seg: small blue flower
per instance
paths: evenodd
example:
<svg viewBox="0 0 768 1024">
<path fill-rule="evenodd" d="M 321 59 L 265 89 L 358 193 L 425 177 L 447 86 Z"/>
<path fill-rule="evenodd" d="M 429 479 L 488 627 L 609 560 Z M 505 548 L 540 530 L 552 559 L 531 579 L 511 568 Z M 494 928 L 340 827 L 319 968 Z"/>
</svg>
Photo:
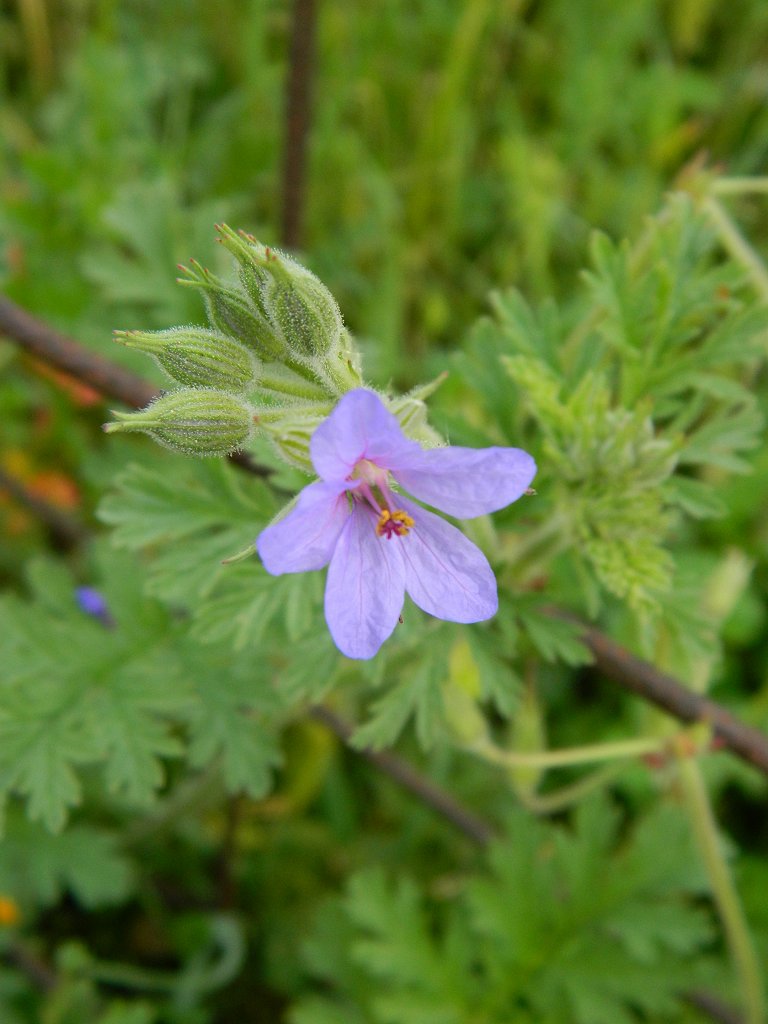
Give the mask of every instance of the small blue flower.
<svg viewBox="0 0 768 1024">
<path fill-rule="evenodd" d="M 87 586 L 76 587 L 74 592 L 76 601 L 82 611 L 101 622 L 106 626 L 111 627 L 114 623 L 105 598 L 97 589 Z"/>
</svg>

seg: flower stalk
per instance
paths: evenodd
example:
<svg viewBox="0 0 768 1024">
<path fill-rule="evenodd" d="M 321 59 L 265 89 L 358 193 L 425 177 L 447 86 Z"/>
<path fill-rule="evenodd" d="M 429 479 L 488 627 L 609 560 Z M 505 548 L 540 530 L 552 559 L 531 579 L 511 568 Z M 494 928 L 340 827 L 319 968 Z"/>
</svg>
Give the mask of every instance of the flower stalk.
<svg viewBox="0 0 768 1024">
<path fill-rule="evenodd" d="M 491 763 L 507 768 L 527 767 L 544 769 L 575 766 L 583 764 L 628 759 L 663 753 L 669 750 L 669 741 L 655 737 L 646 737 L 604 743 L 533 752 L 525 752 L 502 749 L 486 738 L 477 741 L 467 750 Z"/>
<path fill-rule="evenodd" d="M 713 898 L 720 917 L 739 980 L 744 1000 L 745 1024 L 765 1024 L 766 1004 L 761 969 L 741 903 L 726 861 L 708 793 L 697 760 L 684 754 L 678 757 L 678 776 L 691 824 L 709 880 Z"/>
</svg>

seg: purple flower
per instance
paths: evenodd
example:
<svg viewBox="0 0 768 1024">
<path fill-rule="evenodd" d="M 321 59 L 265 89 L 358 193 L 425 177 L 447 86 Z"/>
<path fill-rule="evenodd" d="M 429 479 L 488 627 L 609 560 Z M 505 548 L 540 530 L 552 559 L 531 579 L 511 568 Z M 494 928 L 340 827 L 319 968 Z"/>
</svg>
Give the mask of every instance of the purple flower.
<svg viewBox="0 0 768 1024">
<path fill-rule="evenodd" d="M 370 659 L 395 629 L 407 593 L 422 610 L 445 620 L 467 623 L 493 617 L 498 607 L 496 580 L 484 554 L 456 528 L 392 489 L 392 479 L 416 498 L 454 517 L 470 518 L 498 510 L 519 498 L 528 489 L 537 468 L 532 457 L 520 449 L 495 447 L 483 449 L 448 447 L 427 450 L 404 436 L 399 424 L 375 393 L 358 388 L 346 394 L 312 436 L 310 446 L 311 459 L 320 479 L 304 488 L 288 515 L 264 529 L 256 541 L 258 552 L 267 571 L 274 575 L 317 570 L 329 565 L 325 594 L 325 614 L 334 643 L 349 658 Z"/>
<path fill-rule="evenodd" d="M 105 625 L 110 626 L 114 624 L 106 600 L 99 590 L 88 586 L 80 586 L 75 588 L 75 599 L 81 610 L 87 614 L 99 620 Z"/>
</svg>

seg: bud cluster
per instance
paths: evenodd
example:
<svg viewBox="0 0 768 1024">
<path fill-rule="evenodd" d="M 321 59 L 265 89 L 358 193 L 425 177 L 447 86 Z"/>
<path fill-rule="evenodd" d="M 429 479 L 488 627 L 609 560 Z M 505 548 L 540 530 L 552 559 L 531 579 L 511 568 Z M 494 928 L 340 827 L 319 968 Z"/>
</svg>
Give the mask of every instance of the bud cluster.
<svg viewBox="0 0 768 1024">
<path fill-rule="evenodd" d="M 216 330 L 251 348 L 261 361 L 280 363 L 293 369 L 298 375 L 320 387 L 327 397 L 334 399 L 361 382 L 357 357 L 344 326 L 340 310 L 333 296 L 317 277 L 290 257 L 258 242 L 254 237 L 220 224 L 218 241 L 235 257 L 239 279 L 234 286 L 227 284 L 195 261 L 183 268 L 181 283 L 199 289 L 204 297 L 210 321 Z"/>
<path fill-rule="evenodd" d="M 218 240 L 236 260 L 237 277 L 226 282 L 194 260 L 181 268 L 180 284 L 199 289 L 205 302 L 210 327 L 179 327 L 156 332 L 118 331 L 115 336 L 120 343 L 153 356 L 177 389 L 162 395 L 141 412 L 117 413 L 105 431 L 142 431 L 170 448 L 202 456 L 228 454 L 248 444 L 255 430 L 268 437 L 281 459 L 310 471 L 309 438 L 343 393 L 362 384 L 359 357 L 333 296 L 317 277 L 289 256 L 261 244 L 252 236 L 220 224 Z M 428 384 L 426 390 L 394 400 L 390 405 L 408 433 L 429 444 L 439 441 L 427 424 L 423 399 L 433 386 Z"/>
</svg>

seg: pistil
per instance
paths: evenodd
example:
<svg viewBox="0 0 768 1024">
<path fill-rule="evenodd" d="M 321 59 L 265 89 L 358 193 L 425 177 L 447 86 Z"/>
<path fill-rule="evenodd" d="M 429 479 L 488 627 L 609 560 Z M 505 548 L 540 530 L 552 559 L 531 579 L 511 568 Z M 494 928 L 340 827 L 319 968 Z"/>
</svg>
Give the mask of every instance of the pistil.
<svg viewBox="0 0 768 1024">
<path fill-rule="evenodd" d="M 387 509 L 383 509 L 376 526 L 376 532 L 378 536 L 385 536 L 388 540 L 393 536 L 401 537 L 407 535 L 414 524 L 414 519 L 402 510 L 395 510 L 391 512 Z"/>
<path fill-rule="evenodd" d="M 352 478 L 362 480 L 354 493 L 364 499 L 377 514 L 376 532 L 378 536 L 390 539 L 394 536 L 399 537 L 406 536 L 414 524 L 414 519 L 403 510 L 397 508 L 395 496 L 387 482 L 387 473 L 366 460 L 358 464 Z"/>
</svg>

